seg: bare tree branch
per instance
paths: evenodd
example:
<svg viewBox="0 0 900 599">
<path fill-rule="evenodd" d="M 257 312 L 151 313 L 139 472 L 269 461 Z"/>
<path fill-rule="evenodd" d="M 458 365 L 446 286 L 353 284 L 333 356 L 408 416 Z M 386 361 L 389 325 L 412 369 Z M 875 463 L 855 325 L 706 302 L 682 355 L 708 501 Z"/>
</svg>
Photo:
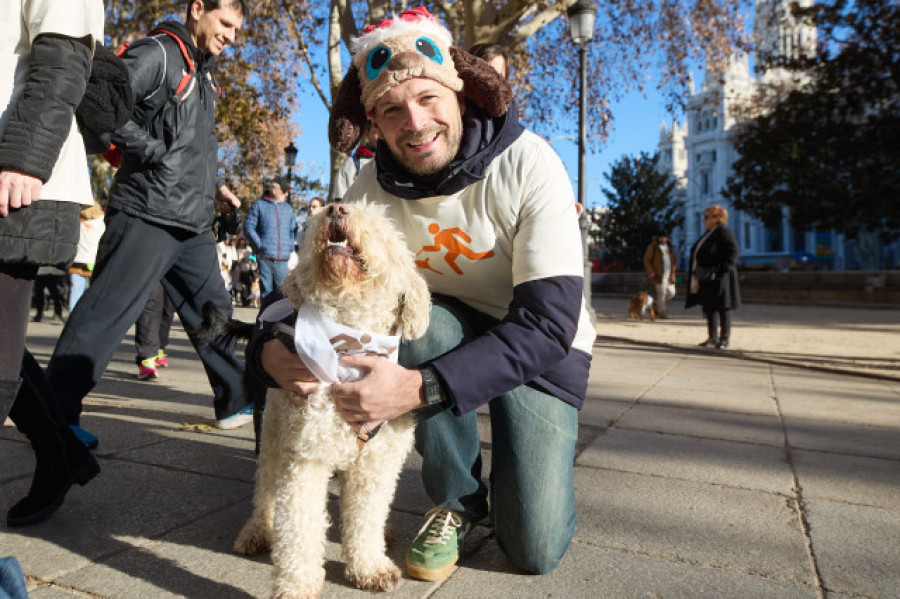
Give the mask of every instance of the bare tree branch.
<svg viewBox="0 0 900 599">
<path fill-rule="evenodd" d="M 309 75 L 310 81 L 325 106 L 330 110 L 330 103 L 328 98 L 325 94 L 317 75 L 308 48 L 304 39 L 304 35 L 299 24 L 300 20 L 295 13 L 295 8 L 293 4 L 290 0 L 282 0 L 282 6 L 289 15 L 294 26 L 299 50 L 301 55 L 309 70 Z"/>
<path fill-rule="evenodd" d="M 542 28 L 552 22 L 563 14 L 566 7 L 573 2 L 567 1 L 563 1 L 554 6 L 548 7 L 538 13 L 528 22 L 512 30 L 507 34 L 510 40 L 511 45 L 515 46 L 520 44 L 530 37 L 535 35 Z"/>
</svg>

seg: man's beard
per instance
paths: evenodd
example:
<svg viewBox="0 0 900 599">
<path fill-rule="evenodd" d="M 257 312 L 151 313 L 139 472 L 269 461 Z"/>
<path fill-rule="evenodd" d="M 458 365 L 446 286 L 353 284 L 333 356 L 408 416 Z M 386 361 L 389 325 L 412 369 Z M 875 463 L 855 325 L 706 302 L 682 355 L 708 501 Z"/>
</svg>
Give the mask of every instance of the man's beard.
<svg viewBox="0 0 900 599">
<path fill-rule="evenodd" d="M 416 145 L 429 142 L 440 135 L 446 135 L 446 155 L 437 158 L 433 157 L 427 162 L 409 158 L 406 154 L 391 149 L 395 159 L 411 173 L 418 176 L 429 177 L 442 172 L 452 162 L 459 150 L 462 136 L 462 128 L 461 124 L 454 130 L 447 125 L 432 125 L 418 131 L 408 133 L 399 138 L 397 143 L 401 149 L 408 144 Z"/>
</svg>

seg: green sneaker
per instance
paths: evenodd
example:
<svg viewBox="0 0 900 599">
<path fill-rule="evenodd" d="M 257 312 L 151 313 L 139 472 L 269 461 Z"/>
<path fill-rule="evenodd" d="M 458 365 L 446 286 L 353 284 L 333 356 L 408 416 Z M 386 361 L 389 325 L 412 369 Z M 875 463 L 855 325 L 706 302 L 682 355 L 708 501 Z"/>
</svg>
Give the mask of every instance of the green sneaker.
<svg viewBox="0 0 900 599">
<path fill-rule="evenodd" d="M 470 521 L 463 515 L 451 510 L 436 507 L 426 513 L 427 520 L 406 555 L 406 571 L 412 578 L 429 581 L 441 581 L 450 574 L 459 557 L 459 545 L 471 526 Z"/>
</svg>

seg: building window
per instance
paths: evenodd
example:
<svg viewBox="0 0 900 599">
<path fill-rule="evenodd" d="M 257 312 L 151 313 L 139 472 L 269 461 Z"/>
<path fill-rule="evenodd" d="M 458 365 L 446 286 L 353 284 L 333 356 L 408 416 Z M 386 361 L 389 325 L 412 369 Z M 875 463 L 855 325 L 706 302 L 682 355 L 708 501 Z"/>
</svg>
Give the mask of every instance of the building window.
<svg viewBox="0 0 900 599">
<path fill-rule="evenodd" d="M 807 247 L 806 240 L 807 232 L 796 228 L 792 228 L 793 241 L 793 245 L 792 249 L 796 252 L 807 252 Z"/>
<path fill-rule="evenodd" d="M 770 253 L 783 252 L 784 250 L 784 243 L 781 223 L 780 223 L 773 227 L 765 227 L 763 234 L 763 250 Z"/>
<path fill-rule="evenodd" d="M 712 150 L 711 155 L 711 160 L 712 162 L 716 162 L 717 158 L 717 152 L 716 150 Z"/>
<path fill-rule="evenodd" d="M 744 240 L 744 249 L 748 250 L 752 249 L 752 227 L 750 222 L 744 222 L 744 235 L 743 233 Z"/>
<path fill-rule="evenodd" d="M 708 172 L 702 172 L 700 178 L 701 194 L 705 196 L 710 194 L 710 176 Z"/>
</svg>

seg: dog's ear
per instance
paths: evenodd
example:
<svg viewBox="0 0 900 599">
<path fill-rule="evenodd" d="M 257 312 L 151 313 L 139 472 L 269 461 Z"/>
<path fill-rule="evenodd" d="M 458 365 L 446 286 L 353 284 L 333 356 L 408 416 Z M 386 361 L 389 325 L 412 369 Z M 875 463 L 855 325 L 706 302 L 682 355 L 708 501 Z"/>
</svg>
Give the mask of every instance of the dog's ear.
<svg viewBox="0 0 900 599">
<path fill-rule="evenodd" d="M 367 117 L 364 106 L 361 101 L 361 89 L 356 65 L 351 65 L 340 86 L 330 114 L 328 130 L 329 142 L 334 149 L 344 153 L 348 152 L 358 143 L 365 128 Z"/>
<path fill-rule="evenodd" d="M 485 61 L 455 46 L 450 46 L 450 52 L 457 72 L 464 85 L 463 90 L 464 96 L 472 101 L 492 117 L 501 116 L 507 112 L 512 99 L 512 90 L 507 80 Z"/>
<path fill-rule="evenodd" d="M 425 333 L 429 324 L 431 304 L 431 297 L 425 281 L 412 267 L 408 270 L 407 280 L 401 301 L 399 316 L 399 333 L 404 340 L 411 340 L 421 338 Z"/>
</svg>

